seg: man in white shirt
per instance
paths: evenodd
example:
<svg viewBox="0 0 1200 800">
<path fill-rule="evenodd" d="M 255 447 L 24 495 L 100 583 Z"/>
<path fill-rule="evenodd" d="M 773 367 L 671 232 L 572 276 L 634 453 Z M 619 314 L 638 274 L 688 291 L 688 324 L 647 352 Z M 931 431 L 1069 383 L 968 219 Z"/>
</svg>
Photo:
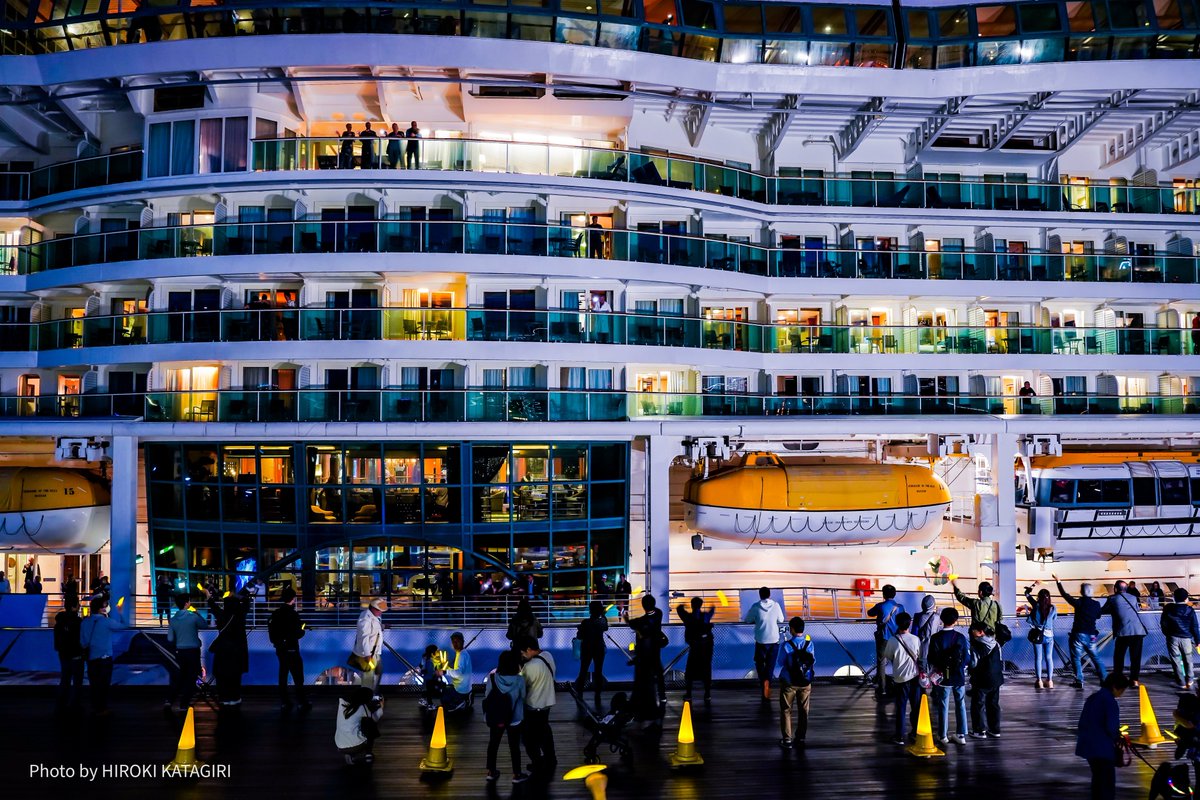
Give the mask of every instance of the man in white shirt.
<svg viewBox="0 0 1200 800">
<path fill-rule="evenodd" d="M 541 650 L 537 640 L 530 637 L 519 637 L 514 644 L 525 663 L 521 671 L 527 684 L 522 736 L 531 762 L 530 770 L 545 773 L 551 772 L 557 764 L 553 735 L 549 720 L 550 713 L 556 702 L 555 689 L 556 668 L 552 654 Z"/>
<path fill-rule="evenodd" d="M 904 746 L 906 734 L 914 737 L 921 693 L 918 662 L 920 645 L 919 639 L 910 632 L 912 617 L 905 611 L 895 616 L 896 635 L 889 638 L 883 649 L 880 670 L 890 663 L 895 687 L 896 711 L 894 743 Z M 906 712 L 910 718 L 906 727 Z"/>
<path fill-rule="evenodd" d="M 384 598 L 375 598 L 361 614 L 357 622 L 355 640 L 352 652 L 362 667 L 362 685 L 373 690 L 375 698 L 379 697 L 378 689 L 381 678 L 382 664 L 383 630 L 380 618 L 389 606 Z"/>
<path fill-rule="evenodd" d="M 472 691 L 473 670 L 471 657 L 469 653 L 465 651 L 465 638 L 461 632 L 456 632 L 451 635 L 451 643 L 456 655 L 448 668 L 440 672 L 450 683 L 443 695 L 442 704 L 446 712 L 454 711 L 467 705 Z"/>
<path fill-rule="evenodd" d="M 771 699 L 770 683 L 778 656 L 781 628 L 785 623 L 784 612 L 780 604 L 771 599 L 771 590 L 763 586 L 759 591 L 760 600 L 752 605 L 745 617 L 744 621 L 755 625 L 755 644 L 754 661 L 758 677 L 761 682 L 763 702 L 768 703 Z"/>
</svg>

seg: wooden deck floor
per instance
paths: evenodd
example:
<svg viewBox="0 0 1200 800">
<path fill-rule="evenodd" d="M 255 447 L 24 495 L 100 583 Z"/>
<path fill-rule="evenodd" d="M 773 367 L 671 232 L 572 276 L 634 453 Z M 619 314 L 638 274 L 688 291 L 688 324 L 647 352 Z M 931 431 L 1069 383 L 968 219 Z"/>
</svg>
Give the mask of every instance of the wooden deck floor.
<svg viewBox="0 0 1200 800">
<path fill-rule="evenodd" d="M 312 714 L 282 716 L 272 692 L 251 688 L 239 715 L 224 715 L 202 706 L 197 709 L 197 756 L 206 763 L 230 765 L 230 778 L 198 781 L 96 779 L 95 783 L 29 777 L 30 765 L 162 764 L 173 756 L 183 716 L 161 710 L 161 690 L 150 687 L 117 688 L 110 717 L 57 723 L 50 713 L 53 693 L 43 687 L 0 687 L 0 762 L 7 796 L 20 800 L 61 796 L 82 789 L 89 798 L 350 798 L 368 800 L 373 798 L 588 797 L 582 783 L 561 781 L 563 771 L 582 762 L 580 752 L 587 738 L 570 695 L 560 692 L 553 719 L 560 762 L 552 783 L 510 787 L 504 746 L 501 750 L 502 781 L 492 790 L 483 782 L 486 733 L 480 709 L 448 726 L 449 746 L 456 770 L 447 782 L 423 782 L 416 767 L 428 743 L 429 728 L 411 695 L 389 697 L 374 767 L 366 772 L 346 769 L 332 745 L 334 694 L 317 694 Z M 1085 695 L 1068 687 L 1037 693 L 1024 677 L 1003 689 L 1003 739 L 952 746 L 946 758 L 918 762 L 888 742 L 891 723 L 866 692 L 851 686 L 818 684 L 813 691 L 811 728 L 805 750 L 780 750 L 776 704 L 761 706 L 750 686 L 720 687 L 711 704 L 694 708 L 697 745 L 707 764 L 692 772 L 674 772 L 667 766 L 681 710 L 680 693 L 672 691 L 666 729 L 661 738 L 632 728 L 633 756 L 623 761 L 605 751 L 610 798 L 845 798 L 972 798 L 1087 798 L 1087 765 L 1073 756 L 1074 726 Z M 1150 769 L 1138 761 L 1119 773 L 1119 796 L 1142 797 L 1147 793 Z M 1148 683 L 1161 725 L 1168 729 L 1175 696 L 1167 678 L 1154 675 Z M 1123 718 L 1136 730 L 1138 699 L 1131 691 L 1121 701 Z M 1169 756 L 1167 748 L 1146 753 L 1154 764 Z"/>
</svg>

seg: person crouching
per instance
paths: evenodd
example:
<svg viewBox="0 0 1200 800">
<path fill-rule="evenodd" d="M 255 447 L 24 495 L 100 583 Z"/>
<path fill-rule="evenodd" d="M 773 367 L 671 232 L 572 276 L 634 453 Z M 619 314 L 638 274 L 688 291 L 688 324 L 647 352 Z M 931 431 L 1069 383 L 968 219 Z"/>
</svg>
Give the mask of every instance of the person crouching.
<svg viewBox="0 0 1200 800">
<path fill-rule="evenodd" d="M 348 765 L 373 763 L 373 743 L 380 735 L 378 724 L 383 712 L 383 699 L 375 697 L 372 689 L 364 686 L 354 687 L 345 697 L 339 699 L 336 715 L 335 744 Z"/>
</svg>

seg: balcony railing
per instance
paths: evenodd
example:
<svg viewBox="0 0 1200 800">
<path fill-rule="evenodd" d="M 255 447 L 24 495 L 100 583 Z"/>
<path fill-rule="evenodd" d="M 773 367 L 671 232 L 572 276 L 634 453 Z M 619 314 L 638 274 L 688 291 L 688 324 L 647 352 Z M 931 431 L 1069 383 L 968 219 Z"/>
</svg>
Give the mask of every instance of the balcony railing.
<svg viewBox="0 0 1200 800">
<path fill-rule="evenodd" d="M 898 278 L 939 280 L 1082 281 L 1165 283 L 1197 283 L 1197 257 L 1162 253 L 1130 255 L 1098 254 L 1082 255 L 1036 252 L 1017 254 L 970 250 L 933 252 L 929 251 L 785 247 L 770 247 L 718 238 L 631 230 L 586 229 L 565 225 L 471 221 L 362 220 L 237 223 L 156 228 L 60 237 L 34 244 L 0 247 L 0 256 L 9 273 L 28 274 L 70 267 L 167 258 L 298 253 L 448 253 L 490 255 L 586 257 L 718 270 L 773 277 L 852 278 Z"/>
<path fill-rule="evenodd" d="M 568 145 L 465 139 L 401 139 L 380 137 L 364 152 L 364 139 L 287 138 L 252 141 L 250 167 L 255 172 L 359 169 L 393 171 L 400 180 L 410 170 L 457 171 L 581 178 L 700 191 L 760 203 L 789 206 L 986 210 L 990 211 L 1196 214 L 1200 189 L 1168 185 L 1134 186 L 1123 184 L 1088 185 L 963 178 L 952 179 L 857 175 L 772 176 L 684 156 L 653 155 L 635 151 Z M 24 200 L 78 189 L 141 180 L 143 155 L 139 150 L 51 165 L 28 173 L 0 173 L 0 200 Z"/>
<path fill-rule="evenodd" d="M 236 309 L 166 312 L 75 318 L 36 323 L 0 323 L 0 351 L 21 352 L 147 344 L 162 344 L 312 341 L 485 341 L 663 346 L 761 353 L 1036 355 L 1200 355 L 1200 330 L 1185 328 L 990 326 L 811 325 L 778 322 L 747 322 L 669 315 L 569 310 L 528 310 L 440 308 L 284 309 Z"/>
<path fill-rule="evenodd" d="M 957 395 L 931 396 L 892 395 L 862 396 L 838 395 L 773 396 L 743 394 L 549 390 L 545 389 L 338 389 L 310 388 L 297 390 L 226 390 L 124 394 L 47 395 L 35 397 L 0 397 L 0 417 L 98 418 L 120 416 L 142 416 L 148 421 L 217 422 L 537 422 L 619 421 L 663 417 L 757 417 L 826 415 L 1093 414 L 1200 414 L 1200 395 L 1121 396 L 1088 394 L 1036 397 Z"/>
<path fill-rule="evenodd" d="M 38 4 L 13 4 L 0 39 L 0 52 L 23 54 L 53 53 L 132 43 L 256 35 L 359 33 L 458 36 L 548 42 L 659 54 L 712 62 L 922 69 L 1114 59 L 1188 59 L 1196 56 L 1196 23 L 1190 12 L 1156 4 L 1120 10 L 1130 21 L 1106 22 L 1111 13 L 1103 4 L 1094 14 L 1088 4 L 1081 15 L 1072 3 L 1043 3 L 1034 14 L 1022 15 L 1022 35 L 1015 20 L 1021 3 L 1004 6 L 1009 26 L 998 35 L 983 27 L 996 24 L 995 6 L 981 7 L 978 22 L 972 6 L 953 9 L 959 24 L 950 29 L 915 10 L 896 20 L 885 6 L 864 23 L 853 7 L 846 9 L 858 21 L 852 27 L 842 15 L 830 18 L 830 25 L 817 26 L 815 15 L 790 5 L 784 22 L 768 12 L 763 16 L 754 3 L 740 3 L 736 24 L 728 22 L 719 2 L 686 6 L 678 19 L 674 4 L 656 4 L 652 13 L 643 11 L 642 3 L 592 4 L 542 2 L 506 5 L 483 1 L 368 4 L 335 0 L 305 7 L 234 2 L 220 5 L 166 1 L 156 4 L 77 4 L 46 11 Z M 903 50 L 897 28 L 904 29 L 909 44 Z"/>
</svg>

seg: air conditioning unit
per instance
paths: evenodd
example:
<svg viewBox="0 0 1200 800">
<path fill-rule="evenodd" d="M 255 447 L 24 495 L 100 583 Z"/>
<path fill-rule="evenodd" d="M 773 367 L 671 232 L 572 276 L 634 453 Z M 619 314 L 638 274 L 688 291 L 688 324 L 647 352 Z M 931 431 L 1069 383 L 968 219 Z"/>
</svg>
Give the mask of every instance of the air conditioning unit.
<svg viewBox="0 0 1200 800">
<path fill-rule="evenodd" d="M 88 462 L 95 463 L 109 458 L 107 451 L 109 443 L 102 440 L 92 440 L 87 444 L 85 455 Z"/>
<path fill-rule="evenodd" d="M 87 458 L 87 451 L 90 443 L 88 439 L 84 438 L 61 438 L 57 440 L 56 451 L 56 460 L 83 460 Z"/>
</svg>

